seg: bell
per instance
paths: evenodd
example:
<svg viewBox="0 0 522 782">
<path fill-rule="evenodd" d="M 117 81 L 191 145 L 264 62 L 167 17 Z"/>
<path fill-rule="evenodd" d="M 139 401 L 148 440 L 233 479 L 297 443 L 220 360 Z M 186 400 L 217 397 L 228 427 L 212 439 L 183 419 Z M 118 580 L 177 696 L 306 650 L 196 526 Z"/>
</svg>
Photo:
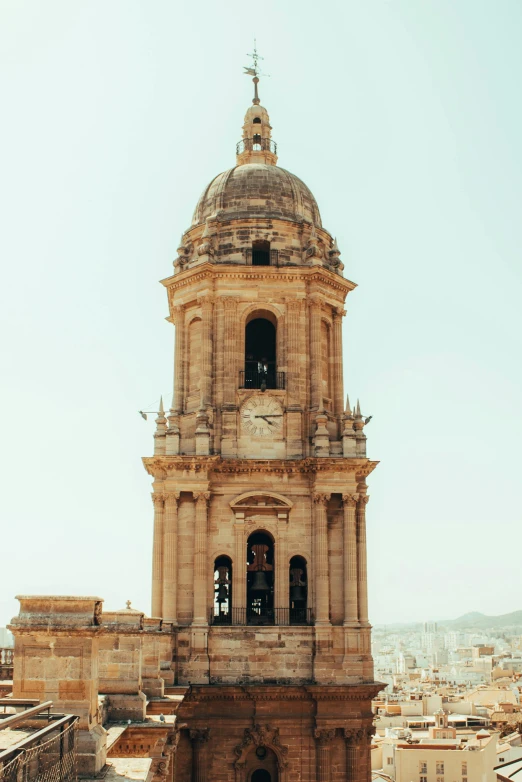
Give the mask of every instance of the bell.
<svg viewBox="0 0 522 782">
<path fill-rule="evenodd" d="M 305 592 L 302 586 L 292 586 L 290 590 L 290 600 L 295 603 L 296 602 L 305 601 Z"/>
<path fill-rule="evenodd" d="M 267 582 L 265 572 L 260 570 L 255 572 L 251 590 L 256 592 L 269 591 L 270 588 Z"/>
<path fill-rule="evenodd" d="M 218 590 L 218 594 L 217 596 L 218 602 L 225 602 L 228 598 L 228 591 L 226 586 L 222 584 L 220 584 Z"/>
</svg>

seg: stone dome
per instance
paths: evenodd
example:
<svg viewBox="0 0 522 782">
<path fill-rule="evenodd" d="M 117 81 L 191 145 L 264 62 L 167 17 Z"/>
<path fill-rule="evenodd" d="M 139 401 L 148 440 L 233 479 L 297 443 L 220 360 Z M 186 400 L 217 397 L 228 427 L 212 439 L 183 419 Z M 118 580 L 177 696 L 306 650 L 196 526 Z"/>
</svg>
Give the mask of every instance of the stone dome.
<svg viewBox="0 0 522 782">
<path fill-rule="evenodd" d="M 263 217 L 290 220 L 296 222 L 304 220 L 318 227 L 322 226 L 319 210 L 315 199 L 308 187 L 296 176 L 282 168 L 275 165 L 260 163 L 247 163 L 235 167 L 218 175 L 211 182 L 200 197 L 193 216 L 192 226 L 204 223 L 206 219 L 218 214 L 221 221 L 254 217 Z"/>
</svg>

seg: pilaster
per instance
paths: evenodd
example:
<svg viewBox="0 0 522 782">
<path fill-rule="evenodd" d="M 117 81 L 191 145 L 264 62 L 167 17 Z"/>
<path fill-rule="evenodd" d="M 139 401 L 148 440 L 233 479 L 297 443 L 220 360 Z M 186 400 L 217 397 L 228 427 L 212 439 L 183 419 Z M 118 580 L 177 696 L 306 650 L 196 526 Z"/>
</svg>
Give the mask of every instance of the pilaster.
<svg viewBox="0 0 522 782">
<path fill-rule="evenodd" d="M 358 579 L 357 556 L 357 535 L 356 510 L 358 498 L 358 494 L 343 494 L 343 551 L 344 573 L 344 626 L 353 627 L 358 625 Z"/>
<path fill-rule="evenodd" d="M 169 492 L 164 495 L 165 502 L 164 537 L 164 563 L 162 609 L 162 617 L 177 625 L 177 568 L 178 504 L 181 492 Z"/>
<path fill-rule="evenodd" d="M 313 294 L 309 297 L 310 333 L 310 385 L 311 411 L 318 411 L 322 410 L 322 381 L 321 328 L 321 319 L 323 300 L 319 294 Z"/>
<path fill-rule="evenodd" d="M 331 782 L 331 773 L 330 752 L 332 743 L 335 737 L 335 729 L 316 729 L 314 734 L 317 744 L 317 782 Z"/>
<path fill-rule="evenodd" d="M 327 524 L 327 504 L 331 494 L 313 492 L 313 531 L 315 559 L 314 571 L 315 577 L 315 622 L 316 626 L 330 625 L 329 610 L 329 578 Z"/>
<path fill-rule="evenodd" d="M 163 548 L 164 508 L 164 498 L 163 494 L 153 492 L 152 497 L 154 508 L 153 548 L 152 583 L 152 615 L 155 617 L 162 617 L 162 612 Z"/>
<path fill-rule="evenodd" d="M 358 579 L 358 606 L 359 622 L 363 625 L 368 625 L 368 596 L 367 573 L 366 508 L 369 498 L 366 494 L 366 486 L 362 485 L 359 489 L 359 496 L 357 504 L 357 557 Z"/>
</svg>

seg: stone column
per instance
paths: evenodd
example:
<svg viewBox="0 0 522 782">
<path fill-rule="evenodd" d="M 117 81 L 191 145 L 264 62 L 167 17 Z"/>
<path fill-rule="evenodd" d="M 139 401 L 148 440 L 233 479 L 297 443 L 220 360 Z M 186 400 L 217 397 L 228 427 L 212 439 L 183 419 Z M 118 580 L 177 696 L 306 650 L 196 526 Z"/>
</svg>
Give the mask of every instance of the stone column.
<svg viewBox="0 0 522 782">
<path fill-rule="evenodd" d="M 366 782 L 366 778 L 361 773 L 361 762 L 360 743 L 362 740 L 363 730 L 345 729 L 344 733 L 346 744 L 346 778 L 347 782 L 359 782 L 360 779 Z"/>
<path fill-rule="evenodd" d="M 210 492 L 193 493 L 196 505 L 195 514 L 194 572 L 194 608 L 193 625 L 198 625 L 202 626 L 208 624 L 207 600 L 207 514 L 208 502 L 210 498 Z"/>
<path fill-rule="evenodd" d="M 174 370 L 174 390 L 172 408 L 179 414 L 183 412 L 183 364 L 184 342 L 184 310 L 183 306 L 173 307 L 172 315 L 175 328 Z"/>
<path fill-rule="evenodd" d="M 152 493 L 152 499 L 154 506 L 153 552 L 152 581 L 152 615 L 155 617 L 161 617 L 162 613 L 162 591 L 163 569 L 163 538 L 164 516 L 164 499 L 163 494 Z"/>
<path fill-rule="evenodd" d="M 322 394 L 321 327 L 322 298 L 317 294 L 313 294 L 309 299 L 310 321 L 310 379 L 311 409 L 317 411 L 322 409 Z"/>
<path fill-rule="evenodd" d="M 162 607 L 162 617 L 177 625 L 177 557 L 178 537 L 177 533 L 178 523 L 178 501 L 180 496 L 180 492 L 170 492 L 165 495 L 164 544 L 164 553 L 163 592 Z"/>
<path fill-rule="evenodd" d="M 329 578 L 327 524 L 327 505 L 330 495 L 323 493 L 315 493 L 313 497 L 314 517 L 313 530 L 315 558 L 314 566 L 315 582 L 315 625 L 329 625 Z"/>
<path fill-rule="evenodd" d="M 358 603 L 359 623 L 368 625 L 368 597 L 367 574 L 366 527 L 366 505 L 370 499 L 367 495 L 360 493 L 357 505 L 357 559 L 358 581 Z"/>
<path fill-rule="evenodd" d="M 245 517 L 244 512 L 235 512 L 234 537 L 235 555 L 233 563 L 232 576 L 232 601 L 233 599 L 232 623 L 240 625 L 245 623 L 244 615 L 246 607 L 246 544 L 244 531 Z"/>
<path fill-rule="evenodd" d="M 237 348 L 236 339 L 236 333 L 237 329 L 236 318 L 237 302 L 235 298 L 226 296 L 222 298 L 224 309 L 224 400 L 224 406 L 229 408 L 234 408 L 236 403 L 236 389 L 238 381 L 236 374 L 236 352 Z"/>
<path fill-rule="evenodd" d="M 332 331 L 333 341 L 333 406 L 335 416 L 340 420 L 344 410 L 343 406 L 344 402 L 343 377 L 342 370 L 343 370 L 342 347 L 342 319 L 346 312 L 342 309 L 333 310 L 333 327 Z"/>
<path fill-rule="evenodd" d="M 330 747 L 335 735 L 335 729 L 315 729 L 315 737 L 317 741 L 317 778 L 318 782 L 330 782 L 331 778 L 330 761 Z"/>
<path fill-rule="evenodd" d="M 213 298 L 209 295 L 204 295 L 199 298 L 202 314 L 202 339 L 201 362 L 201 409 L 206 410 L 212 403 L 212 358 L 213 354 L 212 349 L 212 332 Z"/>
<path fill-rule="evenodd" d="M 357 551 L 356 507 L 358 498 L 358 494 L 343 494 L 343 507 L 344 515 L 343 538 L 344 584 L 344 626 L 352 626 L 358 624 L 358 584 Z"/>
<path fill-rule="evenodd" d="M 274 570 L 275 582 L 274 596 L 275 600 L 275 608 L 288 609 L 290 605 L 289 598 L 289 567 L 287 551 L 287 535 L 288 513 L 278 513 L 278 520 L 277 531 L 278 529 L 277 542 L 275 548 L 275 566 Z M 289 616 L 286 610 L 276 618 L 276 623 L 280 625 L 289 624 Z"/>
<path fill-rule="evenodd" d="M 288 374 L 287 379 L 288 409 L 301 409 L 299 393 L 300 389 L 300 361 L 299 340 L 299 324 L 301 308 L 301 302 L 298 300 L 290 300 L 286 302 L 287 314 L 287 360 Z"/>
<path fill-rule="evenodd" d="M 203 750 L 204 744 L 209 740 L 210 732 L 210 728 L 204 729 L 190 729 L 190 737 L 192 744 L 193 755 L 192 774 L 192 782 L 207 782 L 207 765 L 203 756 Z"/>
</svg>

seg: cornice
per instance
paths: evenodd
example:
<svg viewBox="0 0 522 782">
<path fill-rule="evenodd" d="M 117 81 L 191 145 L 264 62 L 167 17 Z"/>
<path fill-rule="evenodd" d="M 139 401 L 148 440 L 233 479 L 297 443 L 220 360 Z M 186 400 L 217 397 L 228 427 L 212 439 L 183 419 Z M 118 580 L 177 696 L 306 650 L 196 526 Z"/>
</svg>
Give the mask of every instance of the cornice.
<svg viewBox="0 0 522 782">
<path fill-rule="evenodd" d="M 256 267 L 244 265 L 228 264 L 213 264 L 206 262 L 201 265 L 160 280 L 161 284 L 168 289 L 171 295 L 178 290 L 201 280 L 209 279 L 216 280 L 222 279 L 271 280 L 284 284 L 285 278 L 304 282 L 322 282 L 332 289 L 344 292 L 345 295 L 356 288 L 357 284 L 326 269 L 317 266 L 311 267 Z"/>
<path fill-rule="evenodd" d="M 313 457 L 297 460 L 262 460 L 235 458 L 226 459 L 219 456 L 176 456 L 156 455 L 142 459 L 146 471 L 152 476 L 158 478 L 164 478 L 177 472 L 187 472 L 198 474 L 211 472 L 222 474 L 230 473 L 235 474 L 269 473 L 274 474 L 324 474 L 340 472 L 354 474 L 360 479 L 367 477 L 375 469 L 379 462 L 363 458 L 329 457 Z"/>
<path fill-rule="evenodd" d="M 191 685 L 190 691 L 185 696 L 185 701 L 189 702 L 200 701 L 253 701 L 257 702 L 278 701 L 370 701 L 384 686 L 378 681 L 358 684 L 332 685 L 300 685 L 296 686 L 280 685 L 240 685 L 236 687 L 228 685 Z"/>
</svg>

